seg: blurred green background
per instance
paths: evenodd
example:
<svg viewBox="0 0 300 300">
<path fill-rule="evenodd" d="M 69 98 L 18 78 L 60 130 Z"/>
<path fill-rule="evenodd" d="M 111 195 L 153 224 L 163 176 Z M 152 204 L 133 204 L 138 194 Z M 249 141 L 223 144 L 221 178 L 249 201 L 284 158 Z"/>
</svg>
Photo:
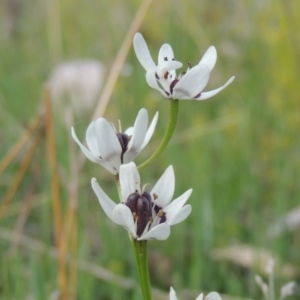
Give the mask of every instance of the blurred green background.
<svg viewBox="0 0 300 300">
<path fill-rule="evenodd" d="M 141 172 L 142 182 L 153 185 L 170 163 L 174 166 L 176 181 L 175 198 L 191 187 L 194 191 L 189 201 L 194 210 L 185 222 L 172 228 L 171 236 L 165 242 L 149 241 L 149 251 L 152 285 L 167 293 L 171 284 L 183 299 L 194 299 L 199 292 L 215 290 L 221 293 L 242 298 L 262 299 L 261 293 L 254 280 L 254 275 L 259 273 L 266 279 L 264 270 L 269 254 L 276 258 L 275 283 L 277 295 L 283 283 L 299 279 L 300 253 L 300 143 L 299 132 L 300 124 L 299 93 L 300 71 L 300 36 L 299 1 L 241 1 L 237 0 L 163 1 L 153 0 L 139 29 L 145 38 L 155 60 L 162 44 L 167 42 L 172 45 L 177 60 L 196 65 L 209 46 L 214 44 L 219 54 L 207 90 L 223 85 L 232 74 L 237 77 L 230 86 L 212 99 L 204 101 L 181 101 L 177 128 L 170 145 L 154 164 Z M 28 124 L 43 108 L 43 86 L 59 62 L 90 58 L 101 61 L 106 67 L 105 81 L 124 38 L 141 2 L 136 0 L 114 0 L 10 1 L 0 1 L 0 154 L 3 158 L 23 133 Z M 19 187 L 0 222 L 0 299 L 60 299 L 57 282 L 58 274 L 57 261 L 45 252 L 37 251 L 31 242 L 19 244 L 5 236 L 5 232 L 35 239 L 48 247 L 54 247 L 54 224 L 51 200 L 51 181 L 47 157 L 47 148 L 43 132 L 39 146 Z M 118 201 L 113 176 L 91 161 L 86 161 L 79 174 L 77 223 L 78 239 L 73 254 L 81 260 L 136 281 L 137 277 L 131 247 L 125 230 L 110 222 L 102 210 L 90 186 L 90 178 L 95 177 L 108 195 Z M 118 78 L 105 114 L 116 126 L 119 118 L 124 128 L 131 126 L 140 107 L 147 108 L 151 119 L 157 110 L 160 114 L 156 131 L 149 145 L 136 160 L 139 165 L 157 148 L 167 126 L 169 103 L 145 83 L 144 72 L 131 47 L 126 60 L 128 72 Z M 126 289 L 116 280 L 105 280 L 88 269 L 79 268 L 72 288 L 74 293 L 67 299 L 141 299 L 138 286 Z M 70 128 L 64 124 L 60 108 L 54 107 L 55 134 L 63 211 L 67 211 L 70 197 L 66 188 L 73 175 L 75 161 L 70 159 L 71 147 L 81 157 L 79 149 L 70 140 Z M 25 147 L 1 175 L 0 190 L 4 198 L 19 169 L 22 158 L 29 148 Z M 80 139 L 84 141 L 84 134 L 93 113 L 93 109 L 81 109 L 82 113 L 75 113 L 72 122 Z M 294 226 L 289 226 L 290 212 L 298 212 L 294 218 Z M 24 214 L 24 204 L 28 211 Z"/>
</svg>

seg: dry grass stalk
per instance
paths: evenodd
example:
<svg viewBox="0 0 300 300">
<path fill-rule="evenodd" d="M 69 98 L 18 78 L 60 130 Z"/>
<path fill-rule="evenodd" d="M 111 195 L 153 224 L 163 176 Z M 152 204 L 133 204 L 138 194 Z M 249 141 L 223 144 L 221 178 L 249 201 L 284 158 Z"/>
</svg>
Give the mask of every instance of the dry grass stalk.
<svg viewBox="0 0 300 300">
<path fill-rule="evenodd" d="M 1 220 L 8 208 L 21 183 L 24 176 L 31 162 L 36 149 L 38 147 L 39 139 L 35 138 L 34 142 L 32 143 L 26 153 L 26 154 L 21 162 L 18 172 L 14 178 L 7 191 L 1 204 L 0 209 L 0 220 Z"/>
<path fill-rule="evenodd" d="M 58 170 L 57 165 L 56 147 L 55 143 L 53 123 L 52 116 L 52 110 L 49 90 L 46 86 L 44 95 L 45 113 L 45 128 L 47 141 L 48 155 L 48 160 L 51 177 L 52 206 L 53 210 L 53 215 L 55 238 L 56 246 L 58 250 L 58 283 L 61 294 L 60 300 L 67 299 L 67 276 L 65 259 L 66 253 L 66 247 L 64 230 L 62 220 L 62 212 L 60 194 L 60 187 Z"/>
<path fill-rule="evenodd" d="M 125 37 L 118 53 L 110 70 L 107 81 L 104 87 L 99 100 L 98 105 L 95 110 L 95 112 L 93 116 L 93 120 L 99 117 L 103 116 L 105 110 L 109 102 L 113 89 L 121 71 L 130 48 L 132 44 L 133 36 L 140 26 L 145 16 L 145 15 L 149 8 L 152 0 L 144 0 L 141 4 L 129 28 Z"/>
<path fill-rule="evenodd" d="M 0 176 L 10 164 L 12 161 L 21 150 L 24 146 L 30 139 L 33 133 L 38 127 L 40 123 L 40 118 L 39 116 L 35 118 L 28 124 L 26 131 L 21 135 L 21 136 L 18 141 L 14 144 L 1 161 L 0 164 Z"/>
</svg>

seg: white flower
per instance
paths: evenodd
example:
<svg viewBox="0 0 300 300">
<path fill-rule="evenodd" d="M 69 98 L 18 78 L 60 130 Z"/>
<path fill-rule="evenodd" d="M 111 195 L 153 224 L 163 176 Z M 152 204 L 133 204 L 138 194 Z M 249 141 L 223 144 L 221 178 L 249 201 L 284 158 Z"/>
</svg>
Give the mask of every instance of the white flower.
<svg viewBox="0 0 300 300">
<path fill-rule="evenodd" d="M 173 196 L 175 185 L 175 179 L 173 167 L 169 166 L 153 188 L 150 193 L 145 192 L 143 187 L 141 191 L 140 184 L 140 177 L 136 165 L 132 162 L 120 166 L 120 171 L 119 176 L 122 200 L 118 205 L 105 194 L 98 184 L 95 178 L 92 179 L 92 186 L 105 213 L 111 220 L 127 229 L 133 238 L 139 240 L 145 240 L 152 239 L 163 240 L 167 239 L 170 234 L 170 226 L 174 225 L 181 222 L 187 218 L 191 211 L 191 205 L 184 205 L 192 193 L 192 189 L 189 190 L 175 200 L 171 202 Z"/>
<path fill-rule="evenodd" d="M 193 99 L 196 100 L 204 100 L 212 97 L 228 86 L 234 79 L 234 76 L 229 79 L 223 86 L 214 90 L 207 92 L 202 92 L 208 82 L 211 72 L 215 65 L 217 58 L 217 53 L 215 47 L 211 46 L 206 52 L 198 64 L 193 67 L 189 66 L 188 70 L 180 76 L 176 78 L 176 69 L 182 67 L 182 63 L 174 60 L 173 50 L 169 44 L 164 44 L 160 49 L 158 57 L 158 65 L 155 64 L 152 58 L 146 43 L 143 37 L 140 33 L 136 33 L 133 42 L 136 55 L 138 59 L 146 71 L 146 79 L 149 86 L 159 91 L 165 98 L 185 100 Z"/>
<path fill-rule="evenodd" d="M 120 165 L 124 163 L 125 164 L 134 160 L 134 159 L 148 143 L 154 132 L 158 117 L 158 111 L 155 115 L 148 129 L 147 130 L 148 122 L 148 115 L 147 110 L 143 108 L 139 111 L 133 127 L 129 128 L 123 133 L 119 132 L 117 133 L 113 125 L 109 123 L 106 119 L 100 118 L 92 122 L 87 129 L 86 134 L 87 148 L 79 141 L 73 128 L 71 130 L 72 136 L 88 159 L 101 165 L 113 174 L 118 174 Z"/>
<path fill-rule="evenodd" d="M 216 292 L 210 292 L 204 299 L 205 300 L 222 300 L 220 295 Z M 177 300 L 176 294 L 173 288 L 171 286 L 170 291 L 169 297 L 170 295 L 170 300 Z M 197 300 L 203 300 L 203 294 L 202 292 L 196 299 Z"/>
</svg>

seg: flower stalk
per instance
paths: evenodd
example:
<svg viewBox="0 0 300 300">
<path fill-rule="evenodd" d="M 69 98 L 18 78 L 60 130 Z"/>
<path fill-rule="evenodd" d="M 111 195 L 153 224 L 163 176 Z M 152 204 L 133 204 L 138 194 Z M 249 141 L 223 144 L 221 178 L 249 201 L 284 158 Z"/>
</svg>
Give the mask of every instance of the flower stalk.
<svg viewBox="0 0 300 300">
<path fill-rule="evenodd" d="M 153 300 L 152 295 L 151 286 L 148 267 L 147 250 L 147 241 L 145 240 L 140 241 L 131 238 L 131 241 L 134 253 L 136 264 L 142 292 L 143 298 L 145 300 Z"/>
<path fill-rule="evenodd" d="M 138 167 L 139 171 L 140 170 L 146 167 L 154 161 L 163 151 L 167 146 L 173 134 L 176 127 L 178 117 L 179 105 L 179 101 L 177 100 L 170 100 L 170 104 L 169 117 L 168 126 L 163 139 L 160 145 L 150 158 L 140 165 Z"/>
</svg>

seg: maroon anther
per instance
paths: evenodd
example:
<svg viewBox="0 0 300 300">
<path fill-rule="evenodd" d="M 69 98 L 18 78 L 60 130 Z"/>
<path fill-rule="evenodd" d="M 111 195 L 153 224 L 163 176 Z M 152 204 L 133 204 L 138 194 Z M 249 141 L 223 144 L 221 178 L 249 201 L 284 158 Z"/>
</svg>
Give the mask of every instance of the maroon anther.
<svg viewBox="0 0 300 300">
<path fill-rule="evenodd" d="M 176 78 L 171 82 L 170 87 L 170 91 L 172 95 L 173 91 L 173 90 L 175 86 L 179 81 L 180 80 Z"/>
</svg>

